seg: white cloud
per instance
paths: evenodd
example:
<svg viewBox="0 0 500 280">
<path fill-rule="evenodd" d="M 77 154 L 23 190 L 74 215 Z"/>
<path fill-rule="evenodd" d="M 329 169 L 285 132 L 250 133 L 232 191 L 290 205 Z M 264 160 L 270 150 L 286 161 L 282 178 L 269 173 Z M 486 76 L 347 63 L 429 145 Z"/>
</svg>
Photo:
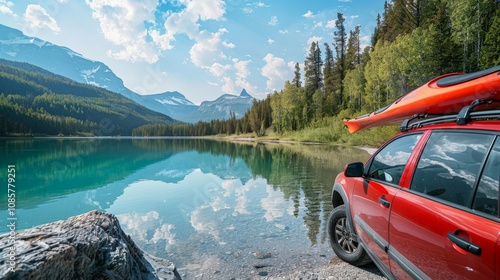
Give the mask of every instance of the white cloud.
<svg viewBox="0 0 500 280">
<path fill-rule="evenodd" d="M 256 2 L 255 5 L 257 7 L 270 7 L 262 2 Z"/>
<path fill-rule="evenodd" d="M 222 35 L 228 31 L 223 28 L 218 30 L 218 32 L 212 33 L 205 30 L 199 33 L 196 39 L 196 43 L 191 47 L 190 51 L 190 55 L 192 63 L 198 67 L 203 68 L 209 69 L 213 64 L 226 59 L 226 55 L 222 51 L 223 47 L 228 48 L 234 47 L 235 46 L 220 39 Z"/>
<path fill-rule="evenodd" d="M 224 84 L 222 87 L 222 91 L 225 93 L 235 93 L 235 87 L 236 87 L 233 81 L 230 77 L 226 76 L 222 78 L 224 79 L 223 80 Z"/>
<path fill-rule="evenodd" d="M 149 33 L 152 39 L 159 48 L 163 50 L 168 50 L 174 48 L 175 37 L 179 34 L 185 34 L 194 42 L 189 51 L 191 62 L 197 67 L 207 69 L 216 77 L 221 78 L 231 66 L 224 63 L 227 57 L 223 51 L 235 48 L 235 44 L 222 39 L 223 34 L 228 32 L 226 28 L 221 28 L 216 32 L 211 32 L 208 30 L 200 30 L 200 21 L 213 20 L 222 20 L 225 13 L 225 2 L 222 0 L 194 0 L 190 1 L 180 1 L 180 3 L 186 7 L 178 12 L 167 15 L 164 23 L 165 33 L 161 34 L 158 30 L 151 29 Z"/>
<path fill-rule="evenodd" d="M 279 30 L 279 33 L 282 34 L 287 34 L 290 32 L 287 30 Z"/>
<path fill-rule="evenodd" d="M 11 7 L 14 6 L 13 2 L 4 0 L 0 0 L 0 13 L 7 15 L 11 15 L 15 17 L 17 17 L 17 15 L 12 11 Z"/>
<path fill-rule="evenodd" d="M 215 63 L 211 65 L 210 70 L 210 71 L 213 75 L 217 77 L 221 77 L 225 75 L 228 70 L 232 68 L 231 65 L 223 65 L 219 63 Z"/>
<path fill-rule="evenodd" d="M 266 85 L 267 89 L 273 91 L 282 88 L 284 84 L 288 77 L 290 77 L 293 72 L 291 70 L 288 66 L 284 59 L 276 57 L 272 54 L 268 53 L 263 60 L 267 63 L 261 70 L 261 75 L 267 78 Z"/>
<path fill-rule="evenodd" d="M 276 26 L 278 24 L 278 20 L 277 16 L 272 16 L 269 22 L 267 23 L 272 26 Z"/>
<path fill-rule="evenodd" d="M 270 38 L 267 40 L 268 44 L 273 44 L 275 41 L 271 38 Z"/>
<path fill-rule="evenodd" d="M 314 17 L 314 16 L 313 12 L 309 10 L 308 12 L 301 16 L 308 18 L 310 18 Z"/>
<path fill-rule="evenodd" d="M 57 23 L 55 19 L 49 15 L 45 9 L 39 5 L 29 4 L 26 9 L 24 16 L 25 21 L 30 25 L 30 27 L 38 29 L 47 28 L 51 30 L 56 33 L 59 33 L 61 30 Z"/>
<path fill-rule="evenodd" d="M 178 34 L 186 34 L 191 40 L 196 40 L 200 32 L 198 21 L 213 20 L 222 20 L 223 16 L 225 13 L 224 5 L 225 5 L 223 0 L 193 0 L 188 2 L 182 1 L 180 2 L 186 4 L 185 8 L 178 12 L 172 13 L 168 15 L 164 23 L 164 27 L 166 31 L 165 34 L 160 34 L 160 32 L 155 30 L 151 30 L 150 33 L 153 40 L 161 49 L 166 50 L 173 48 L 172 42 L 175 41 L 175 36 Z"/>
<path fill-rule="evenodd" d="M 250 73 L 247 68 L 249 63 L 252 62 L 249 60 L 241 61 L 237 59 L 233 59 L 234 67 L 236 71 L 236 76 L 241 79 L 246 79 L 250 74 Z"/>
<path fill-rule="evenodd" d="M 210 71 L 214 76 L 218 77 L 220 82 L 223 83 L 222 90 L 224 93 L 235 94 L 236 92 L 236 87 L 244 88 L 250 93 L 257 93 L 256 87 L 251 85 L 247 80 L 247 77 L 250 75 L 250 71 L 248 70 L 248 66 L 251 60 L 240 60 L 235 58 L 231 60 L 232 64 L 223 65 L 219 63 L 215 63 L 210 67 Z M 234 76 L 236 78 L 230 78 Z"/>
<path fill-rule="evenodd" d="M 154 22 L 154 12 L 158 3 L 156 0 L 143 0 L 139 1 L 133 0 L 86 0 L 86 4 L 92 9 L 92 17 L 98 20 L 103 34 L 106 39 L 122 49 L 117 52 L 109 50 L 108 54 L 117 59 L 132 61 L 145 61 L 152 64 L 158 60 L 158 52 L 152 43 L 145 41 L 148 34 L 144 24 L 145 21 Z M 154 33 L 151 37 L 157 38 Z"/>
<path fill-rule="evenodd" d="M 308 48 L 309 50 L 309 46 L 314 42 L 318 42 L 318 43 L 322 41 L 323 39 L 323 37 L 313 36 L 314 37 L 310 37 L 307 42 L 308 46 Z"/>
<path fill-rule="evenodd" d="M 330 22 L 329 20 L 325 26 L 327 28 L 331 29 L 336 27 L 336 20 L 330 20 Z"/>
<path fill-rule="evenodd" d="M 192 0 L 187 2 L 186 11 L 188 14 L 194 14 L 199 16 L 202 21 L 209 20 L 220 20 L 225 13 L 225 2 L 222 0 Z"/>
</svg>

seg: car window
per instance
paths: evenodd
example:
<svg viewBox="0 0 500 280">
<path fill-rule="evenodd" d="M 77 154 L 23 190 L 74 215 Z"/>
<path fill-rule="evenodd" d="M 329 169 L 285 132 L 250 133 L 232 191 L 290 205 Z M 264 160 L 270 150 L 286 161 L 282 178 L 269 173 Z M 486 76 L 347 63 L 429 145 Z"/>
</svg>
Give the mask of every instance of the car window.
<svg viewBox="0 0 500 280">
<path fill-rule="evenodd" d="M 464 206 L 470 207 L 473 197 L 475 184 L 486 154 L 490 147 L 493 140 L 494 136 L 485 134 L 452 132 L 434 132 L 430 137 L 423 151 L 414 174 L 410 189 L 431 196 Z"/>
<path fill-rule="evenodd" d="M 422 134 L 414 134 L 410 135 L 406 135 L 396 139 L 387 145 L 378 152 L 373 159 L 368 172 L 368 177 L 385 181 L 391 183 L 398 184 L 401 178 L 405 166 L 416 144 L 420 138 Z"/>
<path fill-rule="evenodd" d="M 473 205 L 473 209 L 493 216 L 498 217 L 498 203 L 499 191 L 500 169 L 499 171 L 500 163 L 500 140 L 497 139 L 495 144 L 486 163 L 483 173 L 482 173 L 474 201 Z"/>
</svg>

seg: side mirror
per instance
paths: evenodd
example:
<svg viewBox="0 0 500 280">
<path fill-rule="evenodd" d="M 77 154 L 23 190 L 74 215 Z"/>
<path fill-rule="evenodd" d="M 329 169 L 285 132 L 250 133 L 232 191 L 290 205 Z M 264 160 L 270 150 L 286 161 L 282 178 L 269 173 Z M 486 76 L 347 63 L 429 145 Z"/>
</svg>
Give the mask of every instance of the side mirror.
<svg viewBox="0 0 500 280">
<path fill-rule="evenodd" d="M 364 167 L 363 163 L 359 162 L 354 162 L 356 163 L 351 163 L 347 165 L 346 166 L 344 170 L 344 175 L 347 177 L 359 177 L 363 176 L 364 171 Z"/>
</svg>

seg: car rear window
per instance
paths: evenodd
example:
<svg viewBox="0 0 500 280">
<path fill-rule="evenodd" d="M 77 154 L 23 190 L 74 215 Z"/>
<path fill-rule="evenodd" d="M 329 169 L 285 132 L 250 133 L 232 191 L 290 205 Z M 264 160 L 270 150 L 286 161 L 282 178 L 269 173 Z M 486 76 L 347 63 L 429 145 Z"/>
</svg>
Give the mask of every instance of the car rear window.
<svg viewBox="0 0 500 280">
<path fill-rule="evenodd" d="M 423 151 L 414 174 L 410 189 L 424 194 L 451 202 L 463 206 L 470 207 L 474 196 L 474 188 L 486 155 L 490 148 L 495 136 L 487 134 L 456 132 L 433 132 L 428 141 Z M 484 190 L 488 186 L 483 186 Z M 498 181 L 498 172 L 496 176 Z"/>
</svg>

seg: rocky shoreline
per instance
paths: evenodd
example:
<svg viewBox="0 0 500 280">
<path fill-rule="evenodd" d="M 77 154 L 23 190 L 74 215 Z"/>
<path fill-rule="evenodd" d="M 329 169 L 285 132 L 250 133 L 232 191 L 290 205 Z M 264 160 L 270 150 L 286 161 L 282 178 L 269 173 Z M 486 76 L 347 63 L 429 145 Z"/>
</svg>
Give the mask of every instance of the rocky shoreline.
<svg viewBox="0 0 500 280">
<path fill-rule="evenodd" d="M 124 233 L 119 224 L 118 220 L 114 215 L 96 211 L 92 211 L 81 215 L 72 217 L 65 220 L 42 225 L 16 233 L 13 237 L 10 233 L 0 235 L 0 279 L 156 279 L 177 280 L 181 278 L 174 264 L 167 260 L 154 257 L 140 250 L 130 237 Z M 14 257 L 12 254 L 14 247 L 15 251 Z"/>
</svg>

